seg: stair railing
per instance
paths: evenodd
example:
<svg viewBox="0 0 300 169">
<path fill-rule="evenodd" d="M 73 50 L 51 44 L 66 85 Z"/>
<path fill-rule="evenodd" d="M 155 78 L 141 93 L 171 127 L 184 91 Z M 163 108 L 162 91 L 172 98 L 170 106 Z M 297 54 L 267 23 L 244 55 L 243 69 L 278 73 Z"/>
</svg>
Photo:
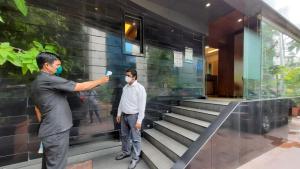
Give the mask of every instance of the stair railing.
<svg viewBox="0 0 300 169">
<path fill-rule="evenodd" d="M 278 98 L 253 100 L 237 102 L 232 102 L 222 110 L 220 114 L 216 119 L 198 139 L 194 142 L 191 145 L 181 158 L 176 161 L 172 168 L 173 169 L 230 169 L 236 168 L 282 144 L 283 144 L 289 139 L 290 129 L 296 125 L 292 125 L 296 117 L 292 117 L 292 110 L 298 110 L 296 106 L 300 104 L 300 97 Z M 299 127 L 294 130 L 300 130 L 300 127 Z"/>
<path fill-rule="evenodd" d="M 194 142 L 192 144 L 189 148 L 187 152 L 185 152 L 183 156 L 179 159 L 176 162 L 172 168 L 173 169 L 184 169 L 202 149 L 205 145 L 226 120 L 229 116 L 235 109 L 240 103 L 236 102 L 232 102 L 222 110 L 220 114 L 217 118 L 207 129 L 205 133 Z"/>
</svg>

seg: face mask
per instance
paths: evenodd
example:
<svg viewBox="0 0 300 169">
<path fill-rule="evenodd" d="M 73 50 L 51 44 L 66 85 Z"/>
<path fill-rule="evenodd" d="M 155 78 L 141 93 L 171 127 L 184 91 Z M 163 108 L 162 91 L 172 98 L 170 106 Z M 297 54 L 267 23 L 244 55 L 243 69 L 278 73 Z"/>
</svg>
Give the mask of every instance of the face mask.
<svg viewBox="0 0 300 169">
<path fill-rule="evenodd" d="M 127 76 L 125 76 L 125 80 L 128 84 L 129 83 L 132 81 L 132 78 Z"/>
<path fill-rule="evenodd" d="M 56 70 L 55 75 L 59 76 L 62 72 L 63 70 L 62 66 L 59 66 Z"/>
</svg>

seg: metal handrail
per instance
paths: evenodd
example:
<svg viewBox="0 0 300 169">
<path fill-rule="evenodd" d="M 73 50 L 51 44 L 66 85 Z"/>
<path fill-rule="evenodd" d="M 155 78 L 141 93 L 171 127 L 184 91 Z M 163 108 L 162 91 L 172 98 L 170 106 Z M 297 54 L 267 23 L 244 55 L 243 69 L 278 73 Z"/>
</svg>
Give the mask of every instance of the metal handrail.
<svg viewBox="0 0 300 169">
<path fill-rule="evenodd" d="M 182 157 L 177 160 L 173 166 L 172 169 L 183 169 L 187 167 L 188 165 L 202 149 L 211 139 L 222 125 L 236 109 L 236 108 L 242 104 L 251 102 L 264 101 L 272 100 L 289 99 L 300 99 L 300 96 L 295 96 L 297 97 L 288 97 L 272 98 L 260 99 L 246 100 L 235 102 L 230 102 L 230 104 L 223 109 L 220 114 L 217 118 L 207 129 L 204 133 L 204 134 L 199 137 L 196 141 L 192 143 L 188 150 L 184 153 Z"/>
<path fill-rule="evenodd" d="M 173 169 L 184 169 L 194 158 L 201 150 L 212 137 L 223 124 L 227 119 L 240 104 L 242 102 L 232 102 L 222 110 L 220 114 L 214 122 L 209 126 L 204 134 L 199 137 L 196 141 L 192 143 L 188 150 L 184 153 L 182 157 L 176 161 L 172 168 Z"/>
</svg>

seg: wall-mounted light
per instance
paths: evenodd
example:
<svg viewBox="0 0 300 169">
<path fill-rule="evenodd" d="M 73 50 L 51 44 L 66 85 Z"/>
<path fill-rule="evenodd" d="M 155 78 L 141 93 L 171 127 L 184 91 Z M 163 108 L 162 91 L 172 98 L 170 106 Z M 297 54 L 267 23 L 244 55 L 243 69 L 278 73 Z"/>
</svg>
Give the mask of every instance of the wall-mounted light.
<svg viewBox="0 0 300 169">
<path fill-rule="evenodd" d="M 98 8 L 97 7 L 93 8 L 97 11 L 98 11 Z"/>
<path fill-rule="evenodd" d="M 206 6 L 206 8 L 210 7 L 211 5 L 212 4 L 208 3 L 204 6 Z"/>
<path fill-rule="evenodd" d="M 214 49 L 212 50 L 211 50 L 207 52 L 208 54 L 213 53 L 219 51 L 219 49 Z"/>
<path fill-rule="evenodd" d="M 209 46 L 205 46 L 206 49 L 210 47 Z"/>
<path fill-rule="evenodd" d="M 240 18 L 236 21 L 238 22 L 242 22 L 243 20 L 244 19 Z"/>
</svg>

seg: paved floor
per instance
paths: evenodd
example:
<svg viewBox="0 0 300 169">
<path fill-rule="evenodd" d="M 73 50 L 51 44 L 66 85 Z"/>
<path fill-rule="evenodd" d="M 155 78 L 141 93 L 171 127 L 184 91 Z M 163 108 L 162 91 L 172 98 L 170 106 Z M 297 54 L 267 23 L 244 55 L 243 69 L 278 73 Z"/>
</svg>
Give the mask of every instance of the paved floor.
<svg viewBox="0 0 300 169">
<path fill-rule="evenodd" d="M 86 157 L 81 157 L 74 159 L 69 160 L 69 162 L 72 161 L 77 161 L 70 164 L 69 164 L 67 169 L 127 169 L 131 160 L 130 157 L 122 160 L 115 160 L 115 158 L 116 154 L 120 151 L 110 150 L 109 150 L 111 153 L 99 156 L 95 158 L 89 159 L 84 158 Z M 26 167 L 13 167 L 5 168 L 4 166 L 4 169 L 17 169 L 15 168 L 22 169 L 40 169 L 41 167 L 41 160 L 38 160 L 35 165 L 31 165 Z M 149 169 L 149 168 L 145 162 L 141 159 L 137 166 L 136 165 L 136 169 Z M 89 161 L 92 161 L 92 165 L 90 165 Z"/>
<path fill-rule="evenodd" d="M 289 132 L 287 141 L 284 142 L 277 147 L 272 149 L 271 150 L 252 160 L 239 167 L 238 169 L 292 169 L 299 169 L 300 167 L 300 117 L 293 117 L 291 122 L 288 127 L 289 127 Z"/>
<path fill-rule="evenodd" d="M 131 159 L 129 158 L 128 158 L 121 160 L 115 160 L 115 155 L 117 154 L 111 154 L 104 156 L 93 159 L 93 169 L 127 169 Z M 134 169 L 150 169 L 142 159 L 138 164 L 136 168 Z"/>
</svg>

